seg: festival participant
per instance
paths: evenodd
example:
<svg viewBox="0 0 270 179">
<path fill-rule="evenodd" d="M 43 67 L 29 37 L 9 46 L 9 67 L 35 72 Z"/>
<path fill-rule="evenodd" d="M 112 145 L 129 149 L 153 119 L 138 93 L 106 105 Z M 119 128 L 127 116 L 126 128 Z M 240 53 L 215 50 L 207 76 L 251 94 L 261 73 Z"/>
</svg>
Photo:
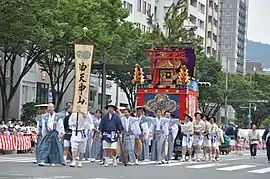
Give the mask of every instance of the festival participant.
<svg viewBox="0 0 270 179">
<path fill-rule="evenodd" d="M 191 162 L 192 150 L 192 146 L 194 138 L 193 139 L 194 131 L 194 125 L 192 121 L 193 121 L 192 117 L 187 114 L 185 114 L 185 120 L 183 124 L 180 124 L 181 130 L 183 134 L 182 143 L 182 157 L 181 161 L 184 162 L 186 159 L 186 154 L 188 151 L 189 157 L 188 161 Z"/>
<path fill-rule="evenodd" d="M 236 139 L 237 143 L 236 148 L 238 156 L 239 155 L 243 155 L 243 151 L 244 139 L 244 135 L 241 129 L 238 128 L 238 125 L 237 127 L 237 141 Z"/>
<path fill-rule="evenodd" d="M 38 148 L 41 139 L 42 137 L 42 115 L 43 115 L 47 112 L 48 104 L 41 104 L 43 105 L 38 105 L 34 107 L 39 107 L 39 115 L 35 118 L 37 125 L 36 123 L 37 129 L 37 138 L 35 146 L 35 157 L 36 157 L 35 161 L 32 162 L 36 164 L 40 162 L 38 161 L 39 157 L 39 146 Z M 19 124 L 14 127 L 20 128 Z"/>
<path fill-rule="evenodd" d="M 132 165 L 134 164 L 139 165 L 138 159 L 136 159 L 135 152 L 135 138 L 137 138 L 138 139 L 141 132 L 138 120 L 134 117 L 130 117 L 131 111 L 130 109 L 125 109 L 124 111 L 124 115 L 121 119 L 121 122 L 124 129 L 123 134 L 122 133 L 123 138 L 124 152 L 125 156 L 124 156 L 126 160 L 128 165 Z"/>
<path fill-rule="evenodd" d="M 230 150 L 232 155 L 236 154 L 235 150 L 236 142 L 237 134 L 236 125 L 235 127 L 234 122 L 230 121 L 230 125 L 227 129 L 225 133 L 226 135 L 230 137 Z"/>
<path fill-rule="evenodd" d="M 100 133 L 99 128 L 100 123 L 102 115 L 102 111 L 101 110 L 97 110 L 95 113 L 95 116 L 93 120 L 94 125 L 93 132 L 93 140 L 91 152 L 91 158 L 93 159 L 92 162 L 96 161 L 94 160 L 99 160 L 100 162 L 104 162 L 102 161 L 103 157 L 103 154 L 102 143 L 100 139 L 99 138 Z"/>
<path fill-rule="evenodd" d="M 215 156 L 216 158 L 216 152 L 219 147 L 218 142 L 218 127 L 216 123 L 216 118 L 214 117 L 210 117 L 210 121 L 209 119 L 211 126 L 209 132 L 209 134 L 211 138 L 211 155 L 212 153 L 211 160 L 214 161 L 216 160 Z"/>
<path fill-rule="evenodd" d="M 218 138 L 217 146 L 218 146 L 216 149 L 216 158 L 215 156 L 216 161 L 218 161 L 221 159 L 219 158 L 220 152 L 219 147 L 223 142 L 224 144 L 224 137 L 223 133 L 224 133 L 222 129 L 221 130 L 222 124 L 221 122 L 217 122 L 218 130 L 217 134 Z"/>
<path fill-rule="evenodd" d="M 164 146 L 165 140 L 168 140 L 169 129 L 168 131 L 169 124 L 167 119 L 162 117 L 162 112 L 160 109 L 156 109 L 155 112 L 156 117 L 154 118 L 150 127 L 150 133 L 153 137 L 153 141 L 151 151 L 151 159 L 152 161 L 156 161 L 156 164 L 162 164 L 162 160 L 164 159 Z"/>
<path fill-rule="evenodd" d="M 70 165 L 70 167 L 75 167 L 76 165 L 76 156 L 79 155 L 79 161 L 77 167 L 82 167 L 82 160 L 84 156 L 86 148 L 87 137 L 86 134 L 88 130 L 92 130 L 93 126 L 93 121 L 91 116 L 89 112 L 88 115 L 84 116 L 80 113 L 72 113 L 69 120 L 69 126 L 72 131 L 71 141 L 72 155 L 72 162 Z"/>
<path fill-rule="evenodd" d="M 257 151 L 257 147 L 258 145 L 261 141 L 260 135 L 258 131 L 256 129 L 256 125 L 253 125 L 252 128 L 252 132 L 251 130 L 248 134 L 248 140 L 250 147 L 250 151 L 251 157 L 256 158 Z"/>
<path fill-rule="evenodd" d="M 196 161 L 200 162 L 201 160 L 201 158 L 202 150 L 201 150 L 203 142 L 203 136 L 205 128 L 205 124 L 203 120 L 201 119 L 205 116 L 200 112 L 196 112 L 195 115 L 195 121 L 193 121 L 194 127 L 194 141 L 195 153 Z"/>
<path fill-rule="evenodd" d="M 61 139 L 64 133 L 64 127 L 63 123 L 62 114 L 55 113 L 54 110 L 54 105 L 49 103 L 48 108 L 48 113 L 42 115 L 42 140 L 41 140 L 38 148 L 39 152 L 39 166 L 43 166 L 49 163 L 51 166 L 55 166 L 55 164 L 59 164 L 66 165 L 64 164 L 63 155 L 63 151 L 62 146 L 59 140 L 59 136 Z"/>
<path fill-rule="evenodd" d="M 211 146 L 212 148 L 211 141 L 211 136 L 210 131 L 211 125 L 209 121 L 209 117 L 205 115 L 204 114 L 203 120 L 205 124 L 204 136 L 203 143 L 203 156 L 204 154 L 203 160 L 206 161 L 211 160 Z"/>
<path fill-rule="evenodd" d="M 178 123 L 179 121 L 172 118 L 175 116 L 168 111 L 166 111 L 164 117 L 168 119 L 169 124 L 169 128 L 168 143 L 168 153 L 165 157 L 167 163 L 169 163 L 169 162 L 171 159 L 173 155 L 174 146 L 174 142 L 178 132 Z"/>
<path fill-rule="evenodd" d="M 142 151 L 141 155 L 137 156 L 135 157 L 137 157 L 139 161 L 143 161 L 148 162 L 149 160 L 149 134 L 150 122 L 151 122 L 150 118 L 145 116 L 146 108 L 143 106 L 138 106 L 136 109 L 136 114 L 138 119 L 141 132 L 141 135 L 139 137 L 142 142 Z"/>
<path fill-rule="evenodd" d="M 72 113 L 72 107 L 70 104 L 66 110 L 66 115 L 67 115 L 64 119 L 64 125 L 65 133 L 63 137 L 64 139 L 64 160 L 65 162 L 69 161 L 67 160 L 68 156 L 71 157 L 70 150 L 71 145 L 70 138 L 71 140 L 72 131 L 69 126 L 69 120 Z"/>
<path fill-rule="evenodd" d="M 117 108 L 114 104 L 109 104 L 104 108 L 108 111 L 107 112 L 102 118 L 99 127 L 100 135 L 100 139 L 102 139 L 102 143 L 104 151 L 105 160 L 104 162 L 104 166 L 107 167 L 109 166 L 108 160 L 110 156 L 113 158 L 113 166 L 117 166 L 117 162 L 116 158 L 117 154 L 118 142 L 119 135 L 122 133 L 123 129 L 119 115 L 115 114 L 115 112 Z"/>
</svg>

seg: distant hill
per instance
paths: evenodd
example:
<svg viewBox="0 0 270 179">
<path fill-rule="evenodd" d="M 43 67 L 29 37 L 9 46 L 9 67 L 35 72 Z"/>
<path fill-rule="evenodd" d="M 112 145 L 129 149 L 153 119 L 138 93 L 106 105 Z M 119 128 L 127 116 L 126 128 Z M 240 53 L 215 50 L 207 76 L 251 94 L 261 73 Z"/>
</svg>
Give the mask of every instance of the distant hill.
<svg viewBox="0 0 270 179">
<path fill-rule="evenodd" d="M 267 67 L 270 68 L 270 44 L 265 44 L 258 42 L 256 42 L 249 40 L 247 42 L 247 59 L 249 59 L 255 61 L 259 61 L 263 62 L 263 67 Z"/>
</svg>

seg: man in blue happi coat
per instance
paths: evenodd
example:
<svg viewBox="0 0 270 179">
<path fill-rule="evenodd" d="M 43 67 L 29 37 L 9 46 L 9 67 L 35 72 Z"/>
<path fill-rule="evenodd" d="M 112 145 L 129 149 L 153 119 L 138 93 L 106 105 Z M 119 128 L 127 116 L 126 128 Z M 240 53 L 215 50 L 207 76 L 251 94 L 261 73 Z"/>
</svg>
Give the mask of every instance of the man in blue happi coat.
<svg viewBox="0 0 270 179">
<path fill-rule="evenodd" d="M 55 164 L 63 164 L 64 166 L 63 153 L 63 149 L 59 139 L 61 139 L 64 133 L 64 129 L 63 120 L 64 117 L 62 113 L 55 113 L 54 110 L 54 105 L 49 103 L 48 107 L 48 111 L 46 114 L 42 115 L 42 138 L 39 145 L 38 149 L 39 153 L 39 157 L 38 162 L 39 160 L 39 166 L 43 166 L 47 164 L 51 164 L 51 166 L 55 166 Z"/>
<path fill-rule="evenodd" d="M 102 143 L 104 151 L 104 157 L 105 159 L 104 166 L 107 167 L 109 166 L 108 161 L 109 157 L 113 157 L 113 166 L 117 166 L 117 162 L 116 160 L 118 145 L 119 134 L 121 134 L 123 130 L 123 128 L 120 117 L 114 112 L 118 109 L 117 108 L 114 104 L 109 104 L 104 108 L 108 111 L 107 112 L 102 118 L 99 126 L 100 134 L 100 139 L 102 139 Z"/>
</svg>

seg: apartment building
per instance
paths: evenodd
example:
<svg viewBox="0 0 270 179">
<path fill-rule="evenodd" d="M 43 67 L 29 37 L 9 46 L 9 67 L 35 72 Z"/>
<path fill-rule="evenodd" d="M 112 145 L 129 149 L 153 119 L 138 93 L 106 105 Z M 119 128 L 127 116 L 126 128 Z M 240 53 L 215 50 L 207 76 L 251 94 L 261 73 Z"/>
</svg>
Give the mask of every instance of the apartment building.
<svg viewBox="0 0 270 179">
<path fill-rule="evenodd" d="M 190 20 L 185 23 L 186 27 L 197 27 L 195 35 L 202 40 L 205 51 L 208 56 L 212 56 L 217 57 L 218 45 L 218 30 L 219 8 L 219 0 L 188 0 L 188 11 Z M 173 2 L 177 3 L 178 0 L 123 0 L 123 7 L 127 9 L 131 13 L 127 19 L 127 20 L 131 22 L 137 23 L 138 27 L 144 32 L 148 32 L 151 30 L 147 23 L 147 12 L 154 15 L 154 19 L 156 23 L 158 23 L 162 29 L 166 34 L 166 30 L 164 24 L 164 17 L 170 6 Z"/>
<path fill-rule="evenodd" d="M 220 0 L 219 36 L 219 57 L 224 56 L 228 59 L 228 71 L 232 73 L 245 73 L 246 46 L 247 34 L 248 12 L 248 8 L 249 0 Z"/>
<path fill-rule="evenodd" d="M 205 40 L 205 51 L 207 55 L 212 56 L 216 58 L 218 58 L 218 36 L 219 30 L 218 26 L 219 20 L 219 0 L 207 0 L 206 7 L 206 21 Z"/>
</svg>

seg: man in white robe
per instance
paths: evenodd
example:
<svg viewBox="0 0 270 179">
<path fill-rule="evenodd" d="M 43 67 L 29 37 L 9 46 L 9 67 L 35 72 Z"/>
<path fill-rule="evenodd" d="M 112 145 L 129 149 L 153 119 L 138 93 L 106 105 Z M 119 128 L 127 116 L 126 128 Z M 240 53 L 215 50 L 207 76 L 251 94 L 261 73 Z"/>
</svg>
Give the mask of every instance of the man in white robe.
<svg viewBox="0 0 270 179">
<path fill-rule="evenodd" d="M 79 162 L 77 166 L 78 167 L 82 167 L 82 160 L 84 156 L 86 149 L 87 137 L 86 135 L 88 130 L 92 130 L 94 126 L 93 125 L 93 120 L 90 114 L 90 113 L 86 116 L 81 115 L 83 114 L 77 113 L 72 113 L 69 120 L 69 126 L 72 131 L 71 141 L 72 155 L 73 159 L 71 165 L 70 163 L 70 167 L 75 167 L 76 165 L 76 157 L 79 153 Z"/>
</svg>

